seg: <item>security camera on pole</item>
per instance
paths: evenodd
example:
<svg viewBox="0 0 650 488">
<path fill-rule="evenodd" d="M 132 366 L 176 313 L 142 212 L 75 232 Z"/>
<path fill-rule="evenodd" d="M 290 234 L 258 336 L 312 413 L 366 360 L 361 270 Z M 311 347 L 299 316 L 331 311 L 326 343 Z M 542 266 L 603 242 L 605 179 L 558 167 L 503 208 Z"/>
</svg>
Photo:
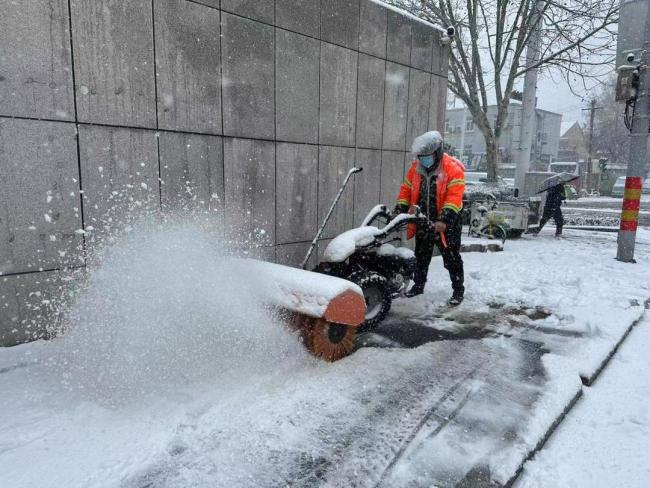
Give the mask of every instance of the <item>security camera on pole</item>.
<svg viewBox="0 0 650 488">
<path fill-rule="evenodd" d="M 647 162 L 647 146 L 650 116 L 650 77 L 648 71 L 650 60 L 650 0 L 625 0 L 621 1 L 617 62 L 618 74 L 616 100 L 625 102 L 625 120 L 630 132 L 630 159 L 628 164 L 618 240 L 617 259 L 624 262 L 634 262 L 634 253 L 642 184 Z"/>
</svg>

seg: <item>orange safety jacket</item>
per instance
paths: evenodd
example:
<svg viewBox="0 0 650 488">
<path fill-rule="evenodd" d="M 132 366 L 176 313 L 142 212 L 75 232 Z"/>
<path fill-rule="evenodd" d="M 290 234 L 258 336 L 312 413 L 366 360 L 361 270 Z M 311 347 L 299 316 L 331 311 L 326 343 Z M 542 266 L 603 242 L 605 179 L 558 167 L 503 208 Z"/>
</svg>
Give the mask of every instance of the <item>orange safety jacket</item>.
<svg viewBox="0 0 650 488">
<path fill-rule="evenodd" d="M 436 208 L 437 214 L 434 219 L 450 224 L 453 218 L 457 218 L 462 208 L 462 200 L 465 186 L 464 173 L 465 168 L 461 162 L 445 153 L 442 158 L 440 170 L 436 178 Z M 419 203 L 422 180 L 422 176 L 418 170 L 419 161 L 415 159 L 412 164 L 401 186 L 397 199 L 398 206 L 409 208 Z M 417 224 L 409 224 L 407 231 L 407 238 L 410 239 L 416 234 Z"/>
</svg>

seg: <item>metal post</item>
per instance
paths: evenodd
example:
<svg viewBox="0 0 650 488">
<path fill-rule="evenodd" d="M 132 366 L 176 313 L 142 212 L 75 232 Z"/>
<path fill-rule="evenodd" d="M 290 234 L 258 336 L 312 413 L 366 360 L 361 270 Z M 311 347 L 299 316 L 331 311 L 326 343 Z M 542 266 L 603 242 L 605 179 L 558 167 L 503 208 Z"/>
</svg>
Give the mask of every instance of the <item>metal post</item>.
<svg viewBox="0 0 650 488">
<path fill-rule="evenodd" d="M 590 130 L 588 152 L 588 158 L 586 170 L 586 178 L 583 183 L 583 187 L 588 191 L 591 183 L 590 179 L 591 179 L 592 168 L 593 150 L 593 143 L 594 125 L 596 100 L 592 98 L 590 105 Z"/>
<path fill-rule="evenodd" d="M 466 115 L 467 109 L 465 106 L 463 109 L 463 115 L 461 125 L 462 123 L 461 131 L 460 152 L 460 159 L 462 162 L 465 154 L 464 143 L 465 139 L 466 119 Z"/>
<path fill-rule="evenodd" d="M 310 258 L 330 218 L 350 179 L 355 174 L 361 172 L 364 168 L 353 167 L 349 171 L 344 180 L 342 185 L 339 190 L 327 213 L 310 246 L 306 255 L 301 264 L 301 268 L 306 270 Z"/>
<path fill-rule="evenodd" d="M 522 106 L 522 116 L 520 138 L 520 145 L 518 151 L 515 179 L 515 188 L 519 189 L 519 194 L 524 196 L 525 190 L 525 178 L 530 166 L 530 154 L 535 121 L 537 76 L 538 69 L 530 69 L 525 73 Z M 527 48 L 526 59 L 526 67 L 532 66 L 539 62 L 540 58 L 540 28 L 541 18 L 540 14 L 544 8 L 544 0 L 537 0 L 531 12 L 531 18 L 530 23 L 532 30 Z"/>
<path fill-rule="evenodd" d="M 636 99 L 630 137 L 630 159 L 627 167 L 625 188 L 618 239 L 617 259 L 624 262 L 634 262 L 634 253 L 642 184 L 647 161 L 647 146 L 650 115 L 650 77 L 648 72 L 650 60 L 650 9 L 650 0 L 645 0 L 647 5 L 643 46 L 639 71 L 639 91 Z M 618 29 L 623 30 L 626 26 L 620 25 Z"/>
<path fill-rule="evenodd" d="M 592 183 L 592 172 L 593 150 L 594 125 L 595 117 L 595 111 L 604 108 L 602 107 L 596 107 L 596 100 L 592 99 L 590 103 L 590 107 L 582 110 L 590 110 L 590 129 L 588 147 L 588 160 L 586 166 L 586 174 L 582 179 L 582 188 L 589 190 Z"/>
</svg>

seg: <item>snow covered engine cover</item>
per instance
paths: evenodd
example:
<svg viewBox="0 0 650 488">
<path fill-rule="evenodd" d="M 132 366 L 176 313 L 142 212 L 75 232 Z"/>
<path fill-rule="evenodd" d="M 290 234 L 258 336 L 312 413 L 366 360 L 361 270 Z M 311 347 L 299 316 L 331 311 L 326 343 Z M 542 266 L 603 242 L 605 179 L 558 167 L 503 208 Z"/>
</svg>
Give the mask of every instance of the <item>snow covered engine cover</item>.
<svg viewBox="0 0 650 488">
<path fill-rule="evenodd" d="M 415 271 L 416 261 L 412 250 L 392 243 L 401 241 L 401 233 L 409 223 L 414 223 L 422 218 L 420 214 L 402 214 L 392 218 L 385 205 L 377 205 L 370 212 L 360 227 L 345 231 L 330 242 L 324 252 L 322 261 L 314 270 L 322 273 L 343 278 L 357 284 L 363 291 L 367 308 L 363 328 L 368 329 L 379 324 L 389 311 L 393 297 L 402 295 L 406 291 Z M 386 226 L 380 227 L 371 224 L 383 221 Z"/>
</svg>

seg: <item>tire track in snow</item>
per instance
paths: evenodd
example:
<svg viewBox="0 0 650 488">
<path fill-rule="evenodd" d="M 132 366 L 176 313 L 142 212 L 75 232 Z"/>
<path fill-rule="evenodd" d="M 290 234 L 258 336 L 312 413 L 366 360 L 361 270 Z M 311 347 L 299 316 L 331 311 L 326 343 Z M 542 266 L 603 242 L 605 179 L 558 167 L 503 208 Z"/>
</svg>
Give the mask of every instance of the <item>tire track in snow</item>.
<svg viewBox="0 0 650 488">
<path fill-rule="evenodd" d="M 433 416 L 438 412 L 440 407 L 463 385 L 468 381 L 473 378 L 475 374 L 482 365 L 481 364 L 467 375 L 455 385 L 454 389 L 448 391 L 446 395 L 425 415 L 414 429 L 408 439 L 404 442 L 388 465 L 386 466 L 374 488 L 381 487 L 393 468 L 402 458 L 411 446 L 413 441 L 421 434 L 427 423 L 431 421 Z M 452 411 L 450 415 L 442 416 L 440 420 L 432 431 L 426 433 L 426 438 L 432 438 L 439 434 L 445 426 L 455 419 L 458 414 L 466 404 L 474 390 L 470 388 L 463 396 Z"/>
</svg>

